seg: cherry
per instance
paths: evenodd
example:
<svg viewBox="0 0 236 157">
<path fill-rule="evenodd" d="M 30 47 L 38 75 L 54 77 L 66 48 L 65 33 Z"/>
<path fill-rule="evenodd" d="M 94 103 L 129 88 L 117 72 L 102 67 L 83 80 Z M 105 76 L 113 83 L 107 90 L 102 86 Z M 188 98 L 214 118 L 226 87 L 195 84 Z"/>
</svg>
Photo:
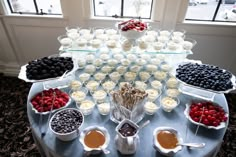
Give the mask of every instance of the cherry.
<svg viewBox="0 0 236 157">
<path fill-rule="evenodd" d="M 225 122 L 229 119 L 226 116 L 226 114 L 223 108 L 212 103 L 213 102 L 209 102 L 205 101 L 207 102 L 202 102 L 194 103 L 194 102 L 190 105 L 190 109 L 189 114 L 192 120 L 198 123 L 201 123 L 208 126 L 216 126 L 220 125 L 221 122 Z"/>
</svg>

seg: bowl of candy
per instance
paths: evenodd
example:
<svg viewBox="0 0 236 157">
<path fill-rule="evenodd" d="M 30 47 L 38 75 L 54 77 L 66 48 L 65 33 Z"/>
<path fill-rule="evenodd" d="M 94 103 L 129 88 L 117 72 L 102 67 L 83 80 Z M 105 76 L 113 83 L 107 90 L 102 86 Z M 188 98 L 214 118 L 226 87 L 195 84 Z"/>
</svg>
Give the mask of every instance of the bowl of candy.
<svg viewBox="0 0 236 157">
<path fill-rule="evenodd" d="M 143 34 L 144 36 L 146 32 L 148 28 L 148 27 L 147 23 L 143 22 L 139 20 L 132 19 L 130 20 L 118 23 L 118 27 L 120 34 L 126 38 L 131 40 L 133 39 L 137 39 L 143 36 Z"/>
</svg>

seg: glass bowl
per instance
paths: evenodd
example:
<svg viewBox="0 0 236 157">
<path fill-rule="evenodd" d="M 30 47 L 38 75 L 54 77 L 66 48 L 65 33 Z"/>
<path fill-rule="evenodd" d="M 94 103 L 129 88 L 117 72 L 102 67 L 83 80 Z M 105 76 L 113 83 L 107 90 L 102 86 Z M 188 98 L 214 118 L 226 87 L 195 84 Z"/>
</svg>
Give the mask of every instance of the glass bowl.
<svg viewBox="0 0 236 157">
<path fill-rule="evenodd" d="M 103 90 L 102 89 L 94 91 L 94 94 L 93 92 L 92 96 L 96 104 L 104 103 L 106 101 L 107 95 L 107 93 Z"/>
<path fill-rule="evenodd" d="M 72 41 L 73 43 L 72 39 L 71 39 L 66 35 L 61 35 L 57 38 L 63 48 L 63 49 L 67 49 L 71 47 L 72 45 Z"/>
<path fill-rule="evenodd" d="M 153 102 L 147 101 L 144 105 L 144 110 L 146 114 L 151 115 L 155 114 L 160 107 L 158 106 L 160 105 L 158 105 Z"/>
<path fill-rule="evenodd" d="M 165 95 L 161 95 L 160 100 L 161 107 L 164 111 L 169 112 L 170 112 L 179 105 L 180 102 L 178 98 L 172 97 L 170 97 L 164 94 Z"/>
<path fill-rule="evenodd" d="M 149 88 L 145 90 L 146 92 L 147 94 L 148 92 L 147 100 L 151 102 L 157 101 L 155 100 L 161 95 L 161 91 L 162 90 L 158 89 Z"/>
<path fill-rule="evenodd" d="M 77 108 L 85 115 L 89 115 L 92 114 L 95 104 L 93 101 L 89 100 L 84 100 L 78 103 L 76 103 Z"/>
<path fill-rule="evenodd" d="M 82 101 L 86 98 L 88 91 L 86 88 L 82 87 L 79 89 L 75 90 L 71 90 L 69 93 L 70 97 L 77 103 L 81 102 Z"/>
<path fill-rule="evenodd" d="M 111 107 L 109 102 L 105 102 L 103 103 L 97 104 L 97 106 L 98 110 L 101 115 L 108 115 L 110 112 Z"/>
<path fill-rule="evenodd" d="M 185 38 L 183 42 L 182 41 L 182 46 L 184 50 L 189 51 L 197 44 L 196 40 L 189 38 Z"/>
</svg>

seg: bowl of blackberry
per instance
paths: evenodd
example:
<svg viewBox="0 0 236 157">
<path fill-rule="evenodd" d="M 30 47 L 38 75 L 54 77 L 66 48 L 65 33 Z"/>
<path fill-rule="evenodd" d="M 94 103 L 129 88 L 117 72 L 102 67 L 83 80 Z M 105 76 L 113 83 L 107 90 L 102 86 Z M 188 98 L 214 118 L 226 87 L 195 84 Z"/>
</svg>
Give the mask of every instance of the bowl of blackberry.
<svg viewBox="0 0 236 157">
<path fill-rule="evenodd" d="M 45 57 L 28 62 L 29 63 L 21 67 L 21 70 L 18 77 L 19 78 L 27 82 L 35 82 L 44 81 L 61 77 L 62 76 L 66 73 L 68 74 L 69 73 L 73 71 L 74 68 L 75 70 L 74 63 L 71 57 L 61 57 L 57 55 L 53 55 L 55 56 L 51 56 Z"/>
<path fill-rule="evenodd" d="M 187 62 L 189 63 L 185 63 L 179 64 L 175 71 L 176 73 L 175 75 L 178 80 L 186 85 L 193 86 L 193 87 L 202 89 L 216 93 L 227 93 L 233 90 L 235 90 L 236 85 L 235 84 L 235 76 L 230 72 L 226 70 L 213 65 L 194 63 Z"/>
</svg>

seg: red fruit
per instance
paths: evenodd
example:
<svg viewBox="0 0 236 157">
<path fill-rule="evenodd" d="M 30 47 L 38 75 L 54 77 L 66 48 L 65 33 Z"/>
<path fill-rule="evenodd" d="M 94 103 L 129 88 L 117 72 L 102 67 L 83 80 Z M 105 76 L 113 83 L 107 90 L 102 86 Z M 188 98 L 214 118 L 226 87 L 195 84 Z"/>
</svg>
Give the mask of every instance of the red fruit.
<svg viewBox="0 0 236 157">
<path fill-rule="evenodd" d="M 204 119 L 202 123 L 206 125 L 209 125 L 209 123 L 208 119 Z"/>
</svg>

